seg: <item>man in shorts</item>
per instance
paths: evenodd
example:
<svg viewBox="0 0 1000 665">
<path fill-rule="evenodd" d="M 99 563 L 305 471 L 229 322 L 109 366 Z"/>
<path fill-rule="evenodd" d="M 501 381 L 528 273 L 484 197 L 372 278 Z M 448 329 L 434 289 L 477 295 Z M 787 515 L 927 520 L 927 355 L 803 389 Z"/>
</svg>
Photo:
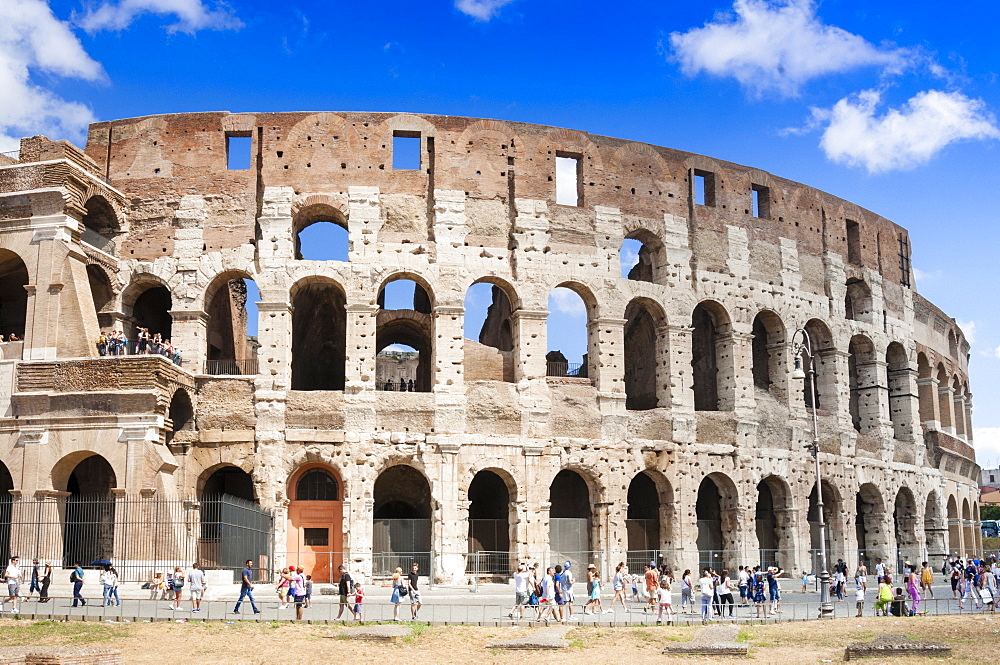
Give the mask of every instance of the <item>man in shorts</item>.
<svg viewBox="0 0 1000 665">
<path fill-rule="evenodd" d="M 565 561 L 561 579 L 562 593 L 566 607 L 566 620 L 579 620 L 574 614 L 573 609 L 574 597 L 572 588 L 575 580 L 571 571 L 571 561 Z"/>
<path fill-rule="evenodd" d="M 518 618 L 523 618 L 524 607 L 529 603 L 529 595 L 528 582 L 530 575 L 525 564 L 520 563 L 514 577 L 515 599 L 515 603 L 509 615 L 510 618 L 515 618 L 513 613 L 518 612 Z"/>
<path fill-rule="evenodd" d="M 344 565 L 341 565 L 337 567 L 340 575 L 340 580 L 338 584 L 338 591 L 340 598 L 340 605 L 337 620 L 340 620 L 345 610 L 350 612 L 349 601 L 349 596 L 353 594 L 353 588 L 354 584 L 351 576 Z"/>
<path fill-rule="evenodd" d="M 10 562 L 5 571 L 5 579 L 8 589 L 8 596 L 0 605 L 0 612 L 2 612 L 3 606 L 7 601 L 11 601 L 12 605 L 11 612 L 17 614 L 17 603 L 19 596 L 19 583 L 21 575 L 18 557 L 11 557 Z"/>
<path fill-rule="evenodd" d="M 418 587 L 419 573 L 418 575 L 419 565 L 415 561 L 411 566 L 411 570 L 407 577 L 408 595 L 410 599 L 411 619 L 416 620 L 419 609 L 422 605 L 420 593 Z"/>
<path fill-rule="evenodd" d="M 204 572 L 198 563 L 194 563 L 187 575 L 187 579 L 189 583 L 189 592 L 192 609 L 191 612 L 201 612 L 200 606 L 206 585 L 206 577 Z"/>
<path fill-rule="evenodd" d="M 653 564 L 646 564 L 644 577 L 645 587 L 645 595 L 649 608 L 649 612 L 656 609 L 657 590 L 659 585 L 659 580 L 657 572 Z"/>
</svg>

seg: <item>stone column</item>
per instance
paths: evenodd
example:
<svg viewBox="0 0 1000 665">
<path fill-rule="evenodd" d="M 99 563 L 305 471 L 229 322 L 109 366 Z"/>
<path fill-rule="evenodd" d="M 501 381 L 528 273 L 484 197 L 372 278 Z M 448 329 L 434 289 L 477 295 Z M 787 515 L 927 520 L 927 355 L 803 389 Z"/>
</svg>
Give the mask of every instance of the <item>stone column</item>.
<svg viewBox="0 0 1000 665">
<path fill-rule="evenodd" d="M 32 224 L 35 229 L 31 243 L 36 247 L 35 272 L 29 275 L 30 283 L 25 287 L 28 293 L 23 359 L 49 360 L 61 355 L 65 357 L 96 356 L 96 348 L 91 349 L 92 339 L 97 333 L 96 314 L 91 300 L 88 310 L 80 310 L 79 301 L 73 302 L 74 285 L 64 294 L 64 277 L 68 262 L 75 258 L 82 267 L 81 254 L 71 258 L 70 246 L 73 241 L 72 233 L 78 229 L 79 223 L 67 215 L 54 220 L 47 218 L 44 223 Z M 85 272 L 76 269 L 74 276 L 85 279 Z M 24 257 L 27 264 L 31 265 L 30 257 Z"/>
<path fill-rule="evenodd" d="M 65 549 L 64 542 L 65 506 L 69 492 L 50 490 L 40 490 L 30 493 L 19 490 L 12 490 L 10 553 L 19 553 L 25 560 L 30 556 L 37 556 L 40 561 L 51 561 L 54 569 L 62 568 Z"/>
<path fill-rule="evenodd" d="M 942 385 L 938 384 L 938 398 L 940 410 L 941 430 L 953 436 L 956 434 L 954 413 L 953 409 L 954 403 L 954 399 L 952 387 L 948 384 Z"/>
<path fill-rule="evenodd" d="M 437 582 L 445 584 L 464 582 L 465 576 L 465 563 L 468 546 L 468 511 L 470 502 L 466 501 L 459 502 L 457 482 L 459 445 L 452 443 L 438 443 L 437 448 L 440 460 L 438 477 L 432 485 L 433 524 L 431 550 L 435 553 L 433 579 Z"/>
<path fill-rule="evenodd" d="M 140 489 L 151 487 L 154 479 L 148 464 L 147 451 L 150 446 L 159 445 L 161 434 L 165 427 L 164 419 L 160 416 L 133 416 L 119 418 L 122 425 L 118 440 L 126 447 L 126 476 L 117 480 L 123 495 L 127 492 L 129 496 L 138 495 Z"/>
<path fill-rule="evenodd" d="M 370 303 L 349 303 L 346 308 L 346 392 L 350 394 L 375 390 L 376 368 L 376 318 L 379 310 L 377 306 Z"/>
<path fill-rule="evenodd" d="M 274 390 L 286 390 L 291 388 L 291 365 L 292 315 L 293 307 L 286 301 L 266 301 L 257 303 L 259 320 L 258 329 L 258 339 L 260 346 L 258 350 L 258 382 L 263 381 L 265 389 Z"/>
<path fill-rule="evenodd" d="M 918 412 L 931 415 L 929 419 L 921 418 L 921 424 L 925 425 L 928 430 L 940 430 L 941 426 L 939 414 L 939 400 L 938 381 L 935 377 L 917 378 L 919 401 L 920 408 Z"/>
<path fill-rule="evenodd" d="M 588 320 L 588 373 L 599 393 L 624 395 L 624 327 L 627 321 L 623 319 L 605 318 Z"/>
<path fill-rule="evenodd" d="M 207 313 L 201 310 L 172 310 L 168 313 L 172 317 L 171 334 L 171 343 L 180 349 L 183 365 L 187 369 L 194 373 L 203 373 L 205 369 L 205 361 L 207 357 L 207 341 L 208 319 Z"/>
<path fill-rule="evenodd" d="M 888 394 L 890 419 L 892 423 L 893 435 L 896 440 L 911 443 L 915 440 L 915 433 L 919 425 L 918 414 L 919 410 L 918 385 L 920 383 L 913 369 L 907 367 L 899 369 L 887 369 Z"/>
<path fill-rule="evenodd" d="M 537 379 L 544 379 L 547 371 L 546 359 L 547 337 L 546 323 L 548 314 L 546 310 L 533 310 L 519 309 L 510 316 L 513 323 L 513 335 L 515 339 L 515 381 L 519 382 L 524 380 Z"/>
<path fill-rule="evenodd" d="M 287 261 L 294 259 L 294 240 L 292 232 L 292 220 L 291 209 L 294 192 L 293 187 L 265 187 L 263 195 L 261 212 L 257 219 L 257 223 L 261 236 L 257 244 L 257 252 L 262 272 L 283 268 Z"/>
<path fill-rule="evenodd" d="M 740 415 L 745 416 L 752 414 L 756 406 L 755 392 L 752 369 L 753 357 L 752 344 L 753 334 L 733 331 L 730 335 L 731 343 L 732 364 L 734 371 L 732 378 L 733 409 Z M 721 374 L 719 386 L 720 398 L 723 391 Z"/>
<path fill-rule="evenodd" d="M 953 399 L 953 408 L 956 436 L 965 440 L 968 430 L 965 418 L 966 414 L 965 397 L 961 394 L 954 394 Z"/>
<path fill-rule="evenodd" d="M 670 407 L 683 413 L 693 415 L 694 409 L 694 399 L 691 360 L 692 362 L 691 345 L 693 328 L 688 326 L 667 325 L 670 352 Z"/>
</svg>

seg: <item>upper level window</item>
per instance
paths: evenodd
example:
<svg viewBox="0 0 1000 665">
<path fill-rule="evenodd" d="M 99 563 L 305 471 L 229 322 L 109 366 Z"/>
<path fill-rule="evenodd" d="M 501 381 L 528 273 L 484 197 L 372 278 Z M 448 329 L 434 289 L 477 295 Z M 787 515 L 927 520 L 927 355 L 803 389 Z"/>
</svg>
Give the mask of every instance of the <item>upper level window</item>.
<svg viewBox="0 0 1000 665">
<path fill-rule="evenodd" d="M 228 170 L 248 170 L 251 166 L 252 139 L 250 133 L 226 133 L 227 167 Z"/>
<path fill-rule="evenodd" d="M 851 220 L 846 220 L 846 232 L 848 255 L 848 262 L 854 264 L 861 264 L 862 260 L 861 255 L 861 249 L 860 226 L 858 222 Z"/>
<path fill-rule="evenodd" d="M 557 152 L 556 159 L 556 203 L 560 205 L 575 206 L 582 206 L 581 169 L 581 156 L 568 153 Z"/>
<path fill-rule="evenodd" d="M 693 185 L 693 195 L 695 204 L 700 205 L 715 206 L 715 174 L 707 171 L 692 169 Z"/>
<path fill-rule="evenodd" d="M 421 168 L 421 156 L 420 133 L 413 131 L 393 131 L 392 168 L 396 170 L 416 170 Z"/>
<path fill-rule="evenodd" d="M 770 201 L 769 188 L 761 185 L 753 184 L 751 189 L 752 199 L 752 215 L 757 218 L 770 219 Z"/>
</svg>

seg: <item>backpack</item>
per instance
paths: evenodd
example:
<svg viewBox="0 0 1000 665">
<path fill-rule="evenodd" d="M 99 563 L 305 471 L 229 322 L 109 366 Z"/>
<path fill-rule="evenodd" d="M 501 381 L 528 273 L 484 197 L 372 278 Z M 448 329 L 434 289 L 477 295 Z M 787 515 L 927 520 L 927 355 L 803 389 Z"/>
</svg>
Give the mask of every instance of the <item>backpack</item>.
<svg viewBox="0 0 1000 665">
<path fill-rule="evenodd" d="M 69 580 L 71 584 L 75 584 L 77 580 L 77 577 L 75 569 L 70 575 Z"/>
</svg>

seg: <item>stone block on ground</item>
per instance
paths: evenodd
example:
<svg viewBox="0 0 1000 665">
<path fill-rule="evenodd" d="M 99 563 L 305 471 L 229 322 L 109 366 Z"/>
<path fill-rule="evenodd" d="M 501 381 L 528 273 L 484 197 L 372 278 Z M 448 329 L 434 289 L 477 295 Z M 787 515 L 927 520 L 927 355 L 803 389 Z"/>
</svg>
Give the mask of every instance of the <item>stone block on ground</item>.
<svg viewBox="0 0 1000 665">
<path fill-rule="evenodd" d="M 350 627 L 343 630 L 336 634 L 335 637 L 346 639 L 387 642 L 397 642 L 401 639 L 410 636 L 413 631 L 411 627 L 403 625 L 374 625 L 370 626 L 364 626 Z"/>
<path fill-rule="evenodd" d="M 737 626 L 720 624 L 705 627 L 698 630 L 693 640 L 686 642 L 673 643 L 664 648 L 663 653 L 669 655 L 742 656 L 748 656 L 749 652 L 747 644 L 736 641 L 739 630 Z"/>
<path fill-rule="evenodd" d="M 486 648 L 495 649 L 518 650 L 545 650 L 560 649 L 569 646 L 569 642 L 564 637 L 573 628 L 566 626 L 557 626 L 536 631 L 529 635 L 523 637 L 495 642 L 488 644 Z"/>
<path fill-rule="evenodd" d="M 0 664 L 5 665 L 122 665 L 123 661 L 120 650 L 76 647 L 21 646 L 19 647 L 0 647 Z"/>
<path fill-rule="evenodd" d="M 952 648 L 944 643 L 916 641 L 900 634 L 882 634 L 875 637 L 872 641 L 851 643 L 845 648 L 845 660 L 869 657 L 877 657 L 882 658 L 899 655 L 936 656 L 949 656 Z"/>
</svg>

